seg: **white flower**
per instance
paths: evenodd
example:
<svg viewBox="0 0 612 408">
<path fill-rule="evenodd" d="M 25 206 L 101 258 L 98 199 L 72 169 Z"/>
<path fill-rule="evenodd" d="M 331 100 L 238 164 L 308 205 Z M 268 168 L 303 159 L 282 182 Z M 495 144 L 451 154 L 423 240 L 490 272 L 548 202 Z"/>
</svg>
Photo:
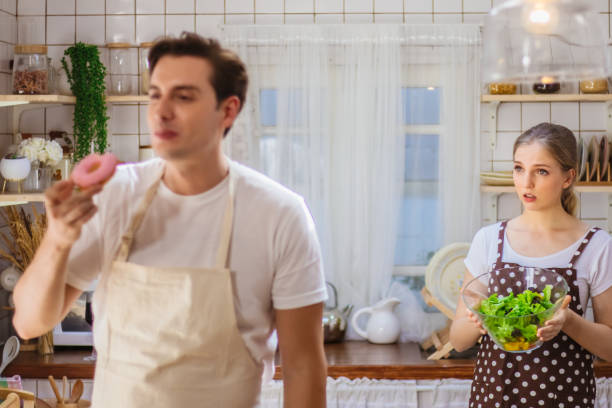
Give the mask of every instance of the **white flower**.
<svg viewBox="0 0 612 408">
<path fill-rule="evenodd" d="M 25 156 L 31 162 L 37 161 L 44 166 L 54 166 L 61 160 L 63 153 L 61 146 L 56 141 L 49 141 L 38 137 L 36 138 L 30 138 L 21 142 L 18 148 L 18 154 Z"/>
</svg>

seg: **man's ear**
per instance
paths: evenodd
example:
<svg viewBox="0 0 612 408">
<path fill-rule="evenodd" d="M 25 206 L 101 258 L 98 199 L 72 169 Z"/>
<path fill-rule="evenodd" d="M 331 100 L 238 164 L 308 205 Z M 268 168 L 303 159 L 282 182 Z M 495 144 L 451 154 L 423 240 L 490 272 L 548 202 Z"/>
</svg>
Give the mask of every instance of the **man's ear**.
<svg viewBox="0 0 612 408">
<path fill-rule="evenodd" d="M 233 95 L 228 97 L 222 101 L 219 107 L 223 114 L 223 119 L 222 124 L 224 129 L 230 128 L 238 115 L 240 111 L 241 105 L 240 99 L 237 96 Z"/>
</svg>

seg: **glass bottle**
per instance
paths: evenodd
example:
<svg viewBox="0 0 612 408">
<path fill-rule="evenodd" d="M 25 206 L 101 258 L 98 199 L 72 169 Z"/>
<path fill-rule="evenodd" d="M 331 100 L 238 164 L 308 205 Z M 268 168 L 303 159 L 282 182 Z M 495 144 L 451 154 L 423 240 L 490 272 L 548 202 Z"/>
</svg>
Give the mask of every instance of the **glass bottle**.
<svg viewBox="0 0 612 408">
<path fill-rule="evenodd" d="M 144 42 L 140 44 L 140 94 L 147 94 L 148 92 L 150 79 L 149 64 L 148 57 L 150 49 L 154 43 L 152 42 Z"/>
<path fill-rule="evenodd" d="M 132 69 L 130 61 L 130 49 L 131 45 L 128 43 L 117 42 L 113 43 L 108 43 L 106 48 L 109 48 L 110 58 L 110 84 L 109 95 L 128 95 L 132 92 L 131 79 Z"/>
</svg>

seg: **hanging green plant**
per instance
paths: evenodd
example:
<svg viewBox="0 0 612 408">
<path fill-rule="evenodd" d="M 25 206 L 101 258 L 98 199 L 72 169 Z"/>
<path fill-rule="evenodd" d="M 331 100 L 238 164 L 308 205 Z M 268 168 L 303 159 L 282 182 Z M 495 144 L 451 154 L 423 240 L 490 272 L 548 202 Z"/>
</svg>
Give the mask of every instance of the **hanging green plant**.
<svg viewBox="0 0 612 408">
<path fill-rule="evenodd" d="M 106 69 L 100 60 L 99 49 L 94 45 L 90 45 L 79 42 L 65 50 L 64 55 L 70 57 L 71 69 L 69 69 L 66 57 L 62 57 L 62 65 L 67 75 L 69 85 L 76 98 L 74 113 L 73 131 L 75 140 L 75 163 L 92 152 L 92 147 L 96 153 L 104 153 L 107 147 L 107 108 L 105 98 L 105 83 Z"/>
</svg>

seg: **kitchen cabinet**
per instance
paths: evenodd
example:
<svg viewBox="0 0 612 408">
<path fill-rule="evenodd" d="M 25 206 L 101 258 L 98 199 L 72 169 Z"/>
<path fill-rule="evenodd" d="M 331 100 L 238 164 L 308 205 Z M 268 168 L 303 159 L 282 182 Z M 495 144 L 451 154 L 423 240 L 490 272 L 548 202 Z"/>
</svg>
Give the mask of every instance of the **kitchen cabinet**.
<svg viewBox="0 0 612 408">
<path fill-rule="evenodd" d="M 489 136 L 489 148 L 493 152 L 497 145 L 497 130 L 498 110 L 501 103 L 514 102 L 530 103 L 543 102 L 605 102 L 607 112 L 606 133 L 612 136 L 612 94 L 528 94 L 494 95 L 481 95 L 481 103 L 486 104 L 486 108 Z M 481 185 L 480 191 L 484 194 L 485 202 L 482 220 L 483 225 L 494 223 L 498 221 L 498 202 L 501 194 L 514 193 L 514 186 L 501 186 Z M 603 193 L 608 195 L 608 214 L 607 218 L 608 232 L 612 232 L 612 185 L 575 185 L 574 190 L 579 193 Z"/>
<path fill-rule="evenodd" d="M 76 97 L 72 96 L 58 95 L 11 95 L 0 95 L 0 107 L 9 107 L 13 109 L 12 116 L 12 127 L 14 134 L 19 127 L 20 119 L 22 113 L 27 110 L 34 109 L 38 109 L 60 105 L 73 105 L 76 101 Z M 29 202 L 42 202 L 44 199 L 44 193 L 15 194 L 7 193 L 5 194 L 0 194 L 0 206 L 7 205 L 23 204 Z M 107 96 L 106 99 L 107 104 L 137 103 L 147 103 L 149 99 L 147 95 L 125 95 L 121 96 Z"/>
</svg>

